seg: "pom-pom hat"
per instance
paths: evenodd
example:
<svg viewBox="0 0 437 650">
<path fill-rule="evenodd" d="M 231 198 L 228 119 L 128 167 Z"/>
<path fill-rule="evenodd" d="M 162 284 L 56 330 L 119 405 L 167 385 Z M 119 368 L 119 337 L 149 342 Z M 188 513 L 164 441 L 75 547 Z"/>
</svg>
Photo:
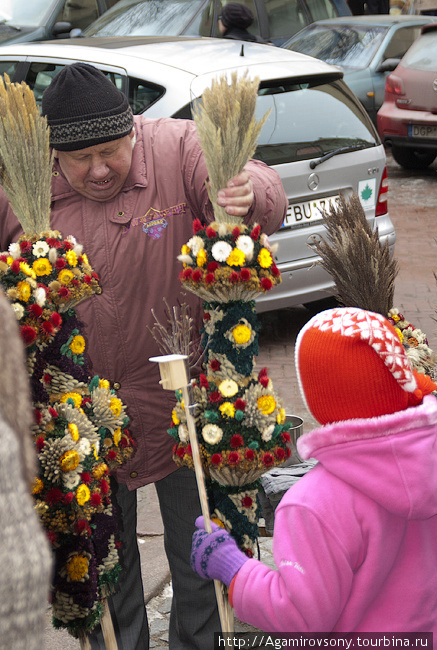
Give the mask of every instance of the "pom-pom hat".
<svg viewBox="0 0 437 650">
<path fill-rule="evenodd" d="M 226 28 L 235 27 L 242 29 L 247 29 L 254 21 L 254 16 L 251 10 L 244 5 L 236 2 L 231 2 L 224 6 L 221 12 L 220 18 L 223 24 Z"/>
<path fill-rule="evenodd" d="M 133 127 L 133 115 L 127 98 L 99 69 L 84 63 L 76 63 L 64 67 L 54 78 L 42 95 L 42 114 L 46 116 L 50 131 L 50 146 L 60 151 L 74 151 L 121 138 L 129 134 Z"/>
<path fill-rule="evenodd" d="M 379 314 L 352 307 L 327 310 L 315 315 L 298 333 L 295 350 L 295 361 L 301 393 L 310 413 L 322 424 L 357 418 L 370 418 L 403 410 L 409 406 L 410 397 L 418 387 L 415 375 L 411 367 L 404 348 L 395 330 L 388 320 Z"/>
</svg>

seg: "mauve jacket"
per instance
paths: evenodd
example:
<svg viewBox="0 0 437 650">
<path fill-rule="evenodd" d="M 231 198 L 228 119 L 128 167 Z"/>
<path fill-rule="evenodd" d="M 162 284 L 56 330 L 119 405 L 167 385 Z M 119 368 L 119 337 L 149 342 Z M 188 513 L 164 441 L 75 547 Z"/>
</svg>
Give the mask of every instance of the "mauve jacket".
<svg viewBox="0 0 437 650">
<path fill-rule="evenodd" d="M 202 315 L 202 302 L 190 292 L 182 293 L 178 276 L 183 266 L 177 259 L 183 245 L 193 236 L 192 220 L 197 217 L 204 222 L 213 220 L 212 207 L 208 199 L 205 183 L 207 172 L 193 121 L 135 117 L 136 141 L 131 169 L 121 192 L 111 201 L 97 202 L 86 198 L 70 188 L 56 161 L 53 174 L 51 226 L 64 236 L 73 235 L 83 246 L 91 265 L 101 278 L 102 293 L 86 300 L 76 308 L 84 327 L 88 356 L 92 364 L 92 373 L 108 379 L 118 389 L 118 394 L 126 405 L 131 422 L 129 427 L 137 445 L 134 457 L 116 473 L 117 479 L 133 489 L 162 478 L 176 469 L 172 456 L 173 438 L 167 433 L 175 400 L 174 393 L 161 388 L 158 364 L 149 362 L 149 358 L 161 354 L 149 330 L 155 325 L 152 308 L 161 323 L 166 323 L 164 297 L 170 307 L 189 302 L 193 319 L 193 337 L 197 339 Z M 258 222 L 267 234 L 275 232 L 281 225 L 286 214 L 287 200 L 279 175 L 259 160 L 249 163 L 256 200 L 245 222 Z M 0 198 L 0 247 L 3 252 L 21 233 L 21 229 L 3 194 Z"/>
<path fill-rule="evenodd" d="M 276 510 L 273 540 L 273 552 L 277 570 L 272 570 L 256 560 L 247 561 L 233 579 L 232 600 L 237 618 L 268 632 L 433 632 L 435 647 L 437 643 L 437 403 L 434 395 L 427 395 L 421 405 L 394 414 L 368 419 L 358 419 L 327 425 L 301 437 L 297 447 L 304 458 L 316 458 L 320 462 L 284 495 Z"/>
</svg>

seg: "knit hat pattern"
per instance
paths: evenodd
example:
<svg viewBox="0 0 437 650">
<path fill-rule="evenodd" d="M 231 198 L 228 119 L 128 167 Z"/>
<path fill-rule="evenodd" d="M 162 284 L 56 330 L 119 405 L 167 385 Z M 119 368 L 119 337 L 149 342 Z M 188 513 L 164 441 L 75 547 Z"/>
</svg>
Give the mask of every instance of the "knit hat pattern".
<svg viewBox="0 0 437 650">
<path fill-rule="evenodd" d="M 244 5 L 236 2 L 231 2 L 224 6 L 221 12 L 221 21 L 226 28 L 235 27 L 242 29 L 246 29 L 253 23 L 254 19 L 252 11 Z"/>
<path fill-rule="evenodd" d="M 46 116 L 50 131 L 50 146 L 60 151 L 74 151 L 122 138 L 130 133 L 133 127 L 133 115 L 127 98 L 99 69 L 84 63 L 77 63 L 64 67 L 54 78 L 42 96 L 42 114 Z"/>
<path fill-rule="evenodd" d="M 404 348 L 394 328 L 382 315 L 356 308 L 350 307 L 327 310 L 316 315 L 300 331 L 296 341 L 295 356 L 297 373 L 302 396 L 309 410 L 321 424 L 357 418 L 369 418 L 404 410 L 409 404 L 409 394 L 417 390 L 417 382 Z"/>
</svg>

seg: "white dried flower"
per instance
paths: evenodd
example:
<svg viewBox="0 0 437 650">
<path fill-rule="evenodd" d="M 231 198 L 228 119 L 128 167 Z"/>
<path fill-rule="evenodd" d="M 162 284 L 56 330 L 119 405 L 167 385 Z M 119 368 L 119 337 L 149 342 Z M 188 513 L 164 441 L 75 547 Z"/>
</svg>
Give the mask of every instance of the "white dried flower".
<svg viewBox="0 0 437 650">
<path fill-rule="evenodd" d="M 190 249 L 193 254 L 196 258 L 198 254 L 201 249 L 204 248 L 204 243 L 201 237 L 197 236 L 193 236 L 187 243 L 187 245 Z"/>
<path fill-rule="evenodd" d="M 262 439 L 266 442 L 270 441 L 272 437 L 275 427 L 274 425 L 271 425 L 267 427 L 262 431 Z"/>
<path fill-rule="evenodd" d="M 42 287 L 39 287 L 34 290 L 33 295 L 37 304 L 41 307 L 45 305 L 47 297 L 46 292 Z"/>
<path fill-rule="evenodd" d="M 19 244 L 17 243 L 11 243 L 8 248 L 9 253 L 13 259 L 18 259 L 21 255 L 21 249 Z"/>
<path fill-rule="evenodd" d="M 24 307 L 19 303 L 13 303 L 11 306 L 13 311 L 14 311 L 16 317 L 18 321 L 19 320 L 23 317 L 24 313 Z"/>
<path fill-rule="evenodd" d="M 180 424 L 178 428 L 178 432 L 179 438 L 181 442 L 188 442 L 189 438 L 189 435 L 188 430 L 186 425 L 182 424 Z"/>
<path fill-rule="evenodd" d="M 236 247 L 244 253 L 247 261 L 249 262 L 252 260 L 253 256 L 254 247 L 254 243 L 251 237 L 246 235 L 240 235 L 236 241 Z"/>
<path fill-rule="evenodd" d="M 58 254 L 56 248 L 53 247 L 49 249 L 48 258 L 51 264 L 54 265 L 56 262 L 58 258 Z"/>
<path fill-rule="evenodd" d="M 32 250 L 35 257 L 42 257 L 46 256 L 49 252 L 50 249 L 46 241 L 39 240 L 33 245 Z"/>
<path fill-rule="evenodd" d="M 225 262 L 231 253 L 233 248 L 227 242 L 219 241 L 212 246 L 211 252 L 214 259 L 218 262 Z"/>
<path fill-rule="evenodd" d="M 206 442 L 212 445 L 217 444 L 222 439 L 223 435 L 223 431 L 219 426 L 212 424 L 208 424 L 203 427 L 202 432 L 203 437 Z"/>
</svg>

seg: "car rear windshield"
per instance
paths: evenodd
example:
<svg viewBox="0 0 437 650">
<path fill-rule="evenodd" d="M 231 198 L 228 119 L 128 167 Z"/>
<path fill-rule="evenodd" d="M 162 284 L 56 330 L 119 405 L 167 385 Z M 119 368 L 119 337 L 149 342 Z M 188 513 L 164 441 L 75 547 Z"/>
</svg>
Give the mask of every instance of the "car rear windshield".
<svg viewBox="0 0 437 650">
<path fill-rule="evenodd" d="M 381 43 L 387 31 L 385 27 L 371 27 L 367 25 L 337 25 L 326 27 L 322 25 L 312 25 L 302 31 L 300 35 L 295 36 L 286 44 L 286 48 L 317 58 L 334 65 L 357 69 L 362 69 L 368 66 Z"/>
<path fill-rule="evenodd" d="M 145 1 L 131 0 L 120 0 L 112 9 L 107 12 L 84 32 L 85 36 L 142 35 L 172 35 L 181 33 L 190 20 L 203 5 L 204 0 L 152 0 Z"/>
<path fill-rule="evenodd" d="M 314 79 L 310 81 L 285 80 L 272 82 L 261 82 L 255 115 L 259 120 L 266 112 L 270 111 L 259 137 L 257 150 L 254 157 L 264 161 L 269 165 L 274 165 L 317 158 L 340 149 L 370 148 L 379 145 L 379 138 L 367 114 L 342 79 L 328 80 L 326 76 L 322 79 Z M 186 107 L 173 116 L 180 118 L 191 117 L 190 106 Z"/>
<path fill-rule="evenodd" d="M 437 29 L 429 32 L 425 32 L 418 40 L 414 42 L 403 58 L 402 63 L 403 67 L 427 71 L 437 72 Z"/>
</svg>

